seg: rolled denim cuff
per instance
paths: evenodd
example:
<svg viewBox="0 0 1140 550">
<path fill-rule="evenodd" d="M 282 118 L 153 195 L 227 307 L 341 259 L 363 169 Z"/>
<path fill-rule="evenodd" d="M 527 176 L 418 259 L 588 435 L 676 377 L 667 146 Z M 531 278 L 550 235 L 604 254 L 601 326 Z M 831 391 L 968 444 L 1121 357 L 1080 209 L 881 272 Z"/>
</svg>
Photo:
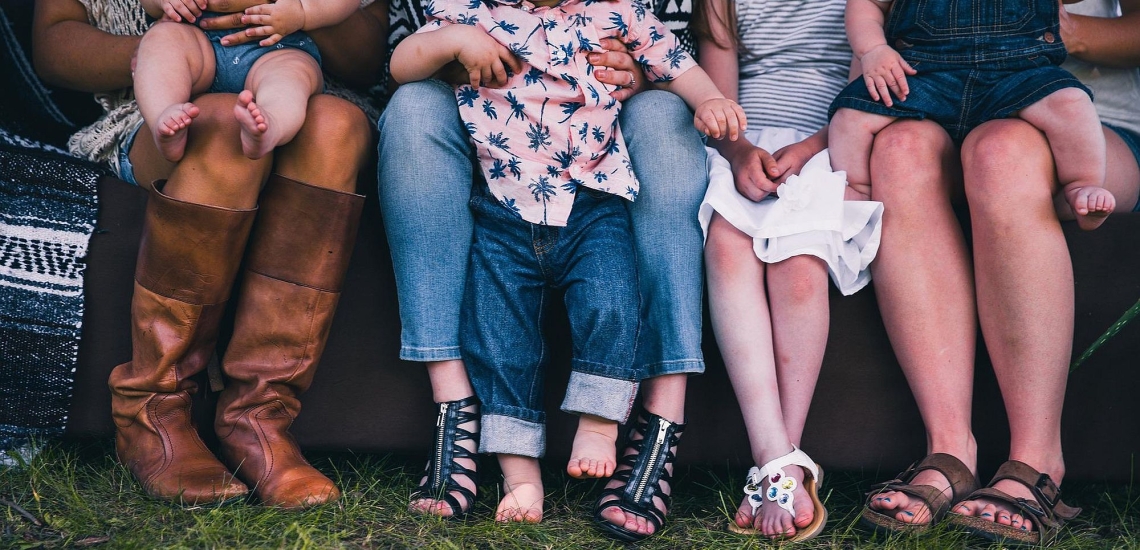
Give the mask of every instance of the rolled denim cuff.
<svg viewBox="0 0 1140 550">
<path fill-rule="evenodd" d="M 561 407 L 563 411 L 576 414 L 588 414 L 622 423 L 626 421 L 632 409 L 634 400 L 637 394 L 638 385 L 636 381 L 607 377 L 573 370 L 571 373 L 564 400 Z"/>
<path fill-rule="evenodd" d="M 429 362 L 459 360 L 462 358 L 459 346 L 435 347 L 428 348 L 404 345 L 400 347 L 399 357 L 401 360 L 414 362 Z"/>
<path fill-rule="evenodd" d="M 680 359 L 676 360 L 662 361 L 641 366 L 641 380 L 672 374 L 702 374 L 705 370 L 705 364 L 703 359 Z"/>
<path fill-rule="evenodd" d="M 508 454 L 539 458 L 543 457 L 545 452 L 546 436 L 544 423 L 533 422 L 514 417 L 494 414 L 483 414 L 480 423 L 480 439 L 479 452 Z"/>
</svg>

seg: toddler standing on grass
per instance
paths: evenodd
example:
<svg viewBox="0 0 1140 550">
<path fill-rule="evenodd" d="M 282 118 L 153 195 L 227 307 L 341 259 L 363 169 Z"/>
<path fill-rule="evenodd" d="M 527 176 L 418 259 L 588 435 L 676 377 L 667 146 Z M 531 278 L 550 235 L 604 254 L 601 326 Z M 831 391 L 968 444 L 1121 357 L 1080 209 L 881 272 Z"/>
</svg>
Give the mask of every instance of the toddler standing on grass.
<svg viewBox="0 0 1140 550">
<path fill-rule="evenodd" d="M 870 151 L 875 134 L 899 118 L 931 119 L 944 127 L 957 144 L 973 129 L 986 121 L 1017 116 L 1045 133 L 1055 160 L 1065 207 L 1071 209 L 1082 229 L 1096 229 L 1115 208 L 1115 197 L 1103 187 L 1106 173 L 1106 147 L 1103 132 L 1088 89 L 1059 65 L 1067 55 L 1059 30 L 1059 4 L 1054 0 L 983 2 L 960 0 L 847 0 L 846 27 L 851 46 L 862 67 L 863 81 L 851 83 L 833 102 L 830 138 L 833 166 L 847 172 L 852 189 L 870 196 Z"/>
<path fill-rule="evenodd" d="M 634 365 L 640 310 L 632 232 L 625 199 L 634 200 L 639 190 L 616 119 L 621 105 L 609 95 L 615 89 L 596 80 L 586 54 L 601 51 L 600 39 L 613 36 L 625 43 L 650 79 L 681 97 L 696 110 L 695 127 L 709 135 L 736 140 L 746 125 L 743 110 L 722 95 L 704 72 L 683 51 L 675 37 L 641 5 L 628 1 L 554 0 L 475 2 L 444 0 L 428 5 L 429 24 L 401 43 L 392 56 L 391 73 L 399 83 L 429 78 L 454 60 L 464 67 L 467 83 L 456 88 L 459 109 L 475 147 L 484 181 L 470 201 L 475 223 L 461 331 L 462 351 L 474 389 L 482 404 L 480 452 L 496 453 L 504 476 L 504 495 L 495 514 L 498 521 L 539 522 L 543 513 L 543 490 L 538 459 L 545 453 L 545 433 L 541 399 L 542 367 L 546 354 L 541 334 L 543 313 L 553 291 L 564 292 L 573 343 L 572 371 L 562 409 L 581 416 L 567 470 L 574 477 L 605 478 L 615 470 L 617 428 L 630 414 L 640 376 Z"/>
<path fill-rule="evenodd" d="M 134 78 L 134 90 L 139 107 L 158 149 L 168 161 L 177 162 L 184 155 L 188 128 L 200 111 L 189 99 L 203 93 L 240 93 L 233 110 L 241 128 L 242 152 L 251 159 L 259 159 L 294 137 L 304 121 L 309 97 L 324 90 L 319 51 L 312 39 L 301 31 L 335 25 L 350 16 L 359 6 L 358 0 L 283 0 L 249 7 L 242 18 L 243 22 L 252 26 L 245 31 L 248 36 L 265 37 L 258 41 L 236 44 L 229 36 L 233 31 L 203 31 L 190 24 L 212 13 L 204 12 L 206 0 L 140 0 L 148 15 L 163 19 L 145 34 L 140 44 Z"/>
</svg>

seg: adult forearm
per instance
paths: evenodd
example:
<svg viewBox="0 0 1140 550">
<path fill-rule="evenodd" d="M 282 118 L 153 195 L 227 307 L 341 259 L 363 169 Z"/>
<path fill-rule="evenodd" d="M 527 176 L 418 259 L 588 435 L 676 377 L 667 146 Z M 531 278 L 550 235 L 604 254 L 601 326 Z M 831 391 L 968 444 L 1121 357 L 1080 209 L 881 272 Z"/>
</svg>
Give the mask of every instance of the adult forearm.
<svg viewBox="0 0 1140 550">
<path fill-rule="evenodd" d="M 33 57 L 36 71 L 44 81 L 50 84 L 81 91 L 94 92 L 115 90 L 132 85 L 131 60 L 141 40 L 140 36 L 118 36 L 101 31 L 84 22 L 72 21 L 61 21 L 35 32 L 33 42 Z"/>
<path fill-rule="evenodd" d="M 387 1 L 378 1 L 360 10 L 338 25 L 310 31 L 310 35 L 318 45 L 322 55 L 322 63 L 325 70 L 348 83 L 357 86 L 370 86 L 378 82 L 382 73 L 387 47 L 388 24 L 387 19 Z"/>
<path fill-rule="evenodd" d="M 1117 18 L 1103 18 L 1068 14 L 1068 24 L 1062 28 L 1063 39 L 1070 55 L 1087 62 L 1103 66 L 1127 68 L 1140 66 L 1140 12 L 1131 12 Z"/>
<path fill-rule="evenodd" d="M 310 31 L 335 25 L 344 21 L 354 13 L 360 10 L 359 0 L 300 0 L 305 12 L 305 19 L 303 30 Z"/>
</svg>

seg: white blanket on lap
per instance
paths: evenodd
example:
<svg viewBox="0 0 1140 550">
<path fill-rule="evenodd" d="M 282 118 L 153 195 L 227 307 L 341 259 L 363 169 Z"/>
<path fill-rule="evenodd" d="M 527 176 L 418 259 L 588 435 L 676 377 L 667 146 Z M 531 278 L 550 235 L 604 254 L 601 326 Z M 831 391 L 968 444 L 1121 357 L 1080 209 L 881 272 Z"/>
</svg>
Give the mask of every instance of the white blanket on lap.
<svg viewBox="0 0 1140 550">
<path fill-rule="evenodd" d="M 706 237 L 713 211 L 754 239 L 754 250 L 758 258 L 767 263 L 775 263 L 800 254 L 814 255 L 826 263 L 832 280 L 843 295 L 850 295 L 864 287 L 870 280 L 869 266 L 880 244 L 883 204 L 875 201 L 843 201 L 846 184 L 846 173 L 832 171 L 827 150 L 813 156 L 798 175 L 790 177 L 775 194 L 757 203 L 747 199 L 736 190 L 730 164 L 715 149 L 708 148 L 709 186 L 699 211 L 699 220 Z M 808 137 L 805 133 L 790 128 L 762 128 L 747 131 L 744 135 L 750 142 L 770 152 Z"/>
</svg>

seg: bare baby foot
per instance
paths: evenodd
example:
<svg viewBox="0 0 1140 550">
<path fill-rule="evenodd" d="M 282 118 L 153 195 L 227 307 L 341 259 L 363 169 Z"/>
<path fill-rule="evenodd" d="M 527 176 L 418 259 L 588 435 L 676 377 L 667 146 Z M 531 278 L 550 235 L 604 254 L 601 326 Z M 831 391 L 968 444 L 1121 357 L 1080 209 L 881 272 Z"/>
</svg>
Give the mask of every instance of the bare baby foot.
<svg viewBox="0 0 1140 550">
<path fill-rule="evenodd" d="M 598 478 L 607 478 L 612 475 L 616 466 L 616 441 L 618 433 L 618 423 L 588 415 L 583 415 L 580 419 L 567 469 L 568 474 L 577 479 Z"/>
<path fill-rule="evenodd" d="M 270 122 L 267 112 L 261 110 L 254 101 L 253 92 L 244 89 L 238 96 L 238 100 L 234 107 L 234 112 L 241 128 L 240 135 L 243 153 L 247 158 L 256 159 L 264 157 L 278 145 L 275 133 L 270 131 L 274 128 Z"/>
<path fill-rule="evenodd" d="M 504 480 L 503 486 L 505 493 L 498 505 L 495 517 L 497 522 L 506 523 L 512 522 L 529 523 L 540 523 L 543 517 L 544 491 L 541 482 L 533 482 L 529 481 L 518 483 L 512 483 L 508 480 Z"/>
<path fill-rule="evenodd" d="M 152 129 L 155 144 L 164 158 L 171 162 L 177 162 L 183 157 L 187 140 L 188 129 L 194 118 L 200 114 L 200 109 L 191 102 L 174 104 L 166 108 L 159 116 Z"/>
<path fill-rule="evenodd" d="M 765 497 L 770 487 L 769 477 L 765 476 L 762 481 L 759 496 L 763 504 L 756 510 L 754 516 L 749 494 L 741 503 L 734 518 L 736 526 L 742 529 L 753 529 L 772 539 L 793 537 L 797 531 L 810 525 L 814 517 L 814 507 L 810 496 L 804 487 L 804 470 L 798 466 L 785 466 L 785 477 L 795 479 L 796 485 L 792 491 L 794 516 L 778 505 L 775 501 L 769 500 Z"/>
<path fill-rule="evenodd" d="M 1064 193 L 1065 198 L 1073 212 L 1080 229 L 1088 231 L 1093 230 L 1099 227 L 1114 210 L 1116 205 L 1115 199 L 1111 192 L 1101 187 L 1091 186 L 1067 188 Z"/>
</svg>

